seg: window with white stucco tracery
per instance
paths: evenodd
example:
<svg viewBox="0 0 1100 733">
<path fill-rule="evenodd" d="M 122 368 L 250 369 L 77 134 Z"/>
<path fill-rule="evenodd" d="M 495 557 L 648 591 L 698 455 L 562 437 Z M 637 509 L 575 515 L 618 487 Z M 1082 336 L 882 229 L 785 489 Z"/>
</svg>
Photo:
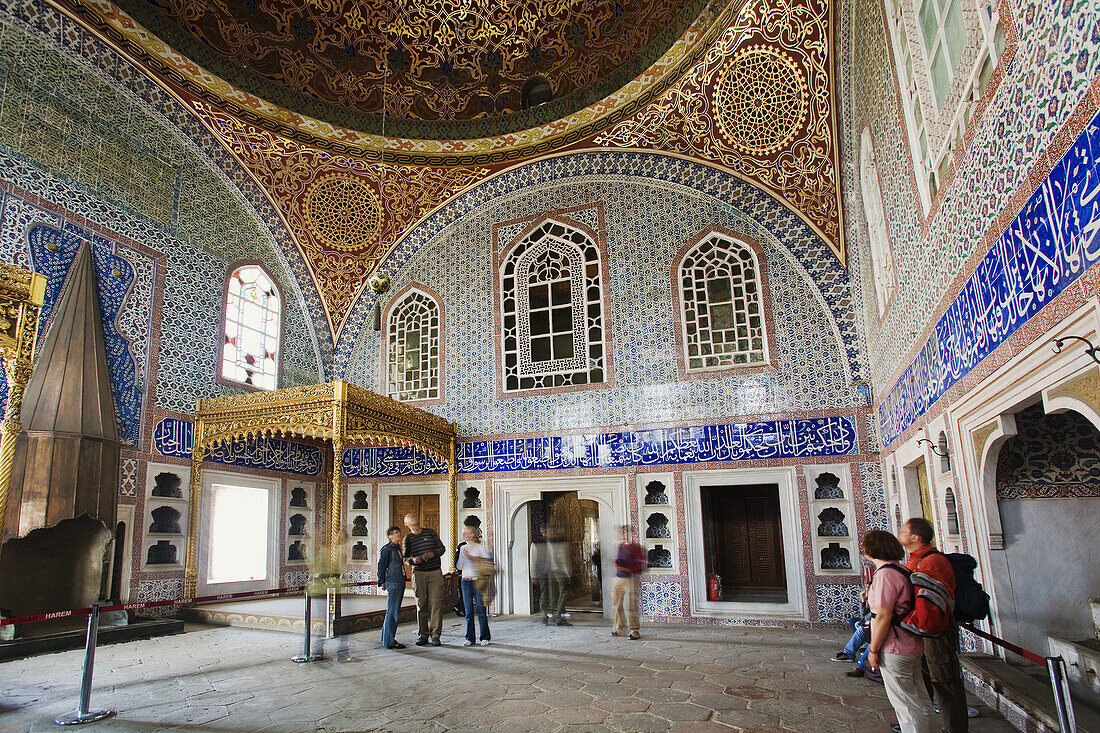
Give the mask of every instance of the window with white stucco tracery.
<svg viewBox="0 0 1100 733">
<path fill-rule="evenodd" d="M 874 149 L 869 129 L 864 128 L 861 138 L 860 161 L 860 177 L 863 208 L 868 230 L 874 283 L 879 315 L 883 315 L 892 297 L 895 287 L 895 273 Z"/>
<path fill-rule="evenodd" d="M 985 96 L 1006 45 L 1004 26 L 999 11 L 999 0 L 913 0 L 908 5 L 899 0 L 886 0 L 887 19 L 920 198 L 926 213 L 964 147 L 965 137 L 979 102 Z"/>
<path fill-rule="evenodd" d="M 502 316 L 502 376 L 504 393 L 533 389 L 570 387 L 604 382 L 606 378 L 602 273 L 599 247 L 584 231 L 549 219 L 520 239 L 506 254 L 500 272 Z"/>
<path fill-rule="evenodd" d="M 224 323 L 221 374 L 223 378 L 249 386 L 269 390 L 277 388 L 281 327 L 281 299 L 273 281 L 261 267 L 247 264 L 234 270 L 229 279 Z"/>
<path fill-rule="evenodd" d="M 685 254 L 678 269 L 682 330 L 686 368 L 689 372 L 713 370 L 767 363 L 767 349 L 759 263 L 755 252 L 747 246 L 721 234 L 712 234 L 699 242 Z"/>
<path fill-rule="evenodd" d="M 440 349 L 441 323 L 441 307 L 429 294 L 413 288 L 391 309 L 387 326 L 387 391 L 389 396 L 399 400 L 415 400 L 436 399 L 440 397 L 441 354 Z"/>
</svg>

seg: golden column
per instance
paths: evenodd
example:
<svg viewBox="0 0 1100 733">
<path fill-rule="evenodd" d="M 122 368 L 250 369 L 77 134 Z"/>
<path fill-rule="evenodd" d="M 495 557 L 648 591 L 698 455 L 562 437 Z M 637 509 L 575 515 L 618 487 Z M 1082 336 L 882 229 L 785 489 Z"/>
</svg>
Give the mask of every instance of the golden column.
<svg viewBox="0 0 1100 733">
<path fill-rule="evenodd" d="M 333 391 L 333 438 L 332 442 L 333 458 L 327 532 L 328 538 L 328 566 L 334 572 L 341 572 L 341 577 L 333 579 L 333 583 L 343 583 L 343 574 L 346 564 L 346 544 L 341 536 L 344 527 L 343 476 L 342 462 L 346 443 L 345 437 L 347 405 L 347 383 L 342 380 L 335 380 Z M 328 612 L 328 630 L 330 634 L 334 633 L 335 620 L 340 618 L 341 612 L 340 591 L 336 590 L 329 595 Z"/>
<path fill-rule="evenodd" d="M 204 421 L 198 417 L 194 422 L 193 437 L 193 447 L 189 488 L 189 512 L 187 526 L 187 543 L 186 547 L 183 594 L 185 598 L 192 598 L 198 595 L 197 547 L 199 532 L 199 517 L 201 506 L 202 468 L 205 452 L 203 443 L 204 433 Z M 201 414 L 201 398 L 196 404 L 196 415 Z"/>
<path fill-rule="evenodd" d="M 5 419 L 0 424 L 0 531 L 6 522 L 7 501 L 15 451 L 16 438 L 22 430 L 21 413 L 24 391 L 33 369 L 39 314 L 44 300 L 46 277 L 10 265 L 0 264 L 0 356 L 4 361 L 8 390 Z"/>
</svg>

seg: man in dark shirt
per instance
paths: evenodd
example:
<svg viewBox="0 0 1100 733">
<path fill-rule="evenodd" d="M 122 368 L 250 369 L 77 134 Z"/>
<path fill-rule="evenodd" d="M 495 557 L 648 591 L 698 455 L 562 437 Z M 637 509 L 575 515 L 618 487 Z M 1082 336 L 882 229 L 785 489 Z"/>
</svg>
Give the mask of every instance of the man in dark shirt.
<svg viewBox="0 0 1100 733">
<path fill-rule="evenodd" d="M 419 631 L 416 646 L 441 646 L 441 639 L 443 614 L 442 603 L 443 579 L 440 560 L 446 549 L 435 530 L 421 527 L 418 515 L 409 514 L 404 517 L 404 522 L 409 531 L 404 540 L 403 556 L 413 569 L 413 586 L 417 604 Z"/>
<path fill-rule="evenodd" d="M 382 630 L 382 642 L 386 649 L 404 649 L 405 645 L 397 642 L 395 637 L 401 602 L 404 596 L 405 586 L 405 578 L 401 544 L 402 534 L 400 527 L 393 526 L 387 531 L 388 542 L 381 550 L 378 564 L 377 577 L 378 586 L 387 590 L 387 607 Z"/>
</svg>

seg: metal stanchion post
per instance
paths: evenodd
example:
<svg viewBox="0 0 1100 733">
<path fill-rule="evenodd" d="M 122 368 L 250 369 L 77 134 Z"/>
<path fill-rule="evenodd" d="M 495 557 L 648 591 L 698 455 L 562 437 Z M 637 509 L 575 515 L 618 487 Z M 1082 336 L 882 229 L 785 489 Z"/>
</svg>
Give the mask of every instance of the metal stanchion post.
<svg viewBox="0 0 1100 733">
<path fill-rule="evenodd" d="M 304 645 L 302 654 L 291 658 L 293 662 L 299 663 L 314 662 L 323 659 L 323 655 L 313 655 L 311 652 L 311 597 L 308 588 L 304 592 L 305 601 L 304 616 Z"/>
<path fill-rule="evenodd" d="M 1065 733 L 1073 733 L 1077 730 L 1068 681 L 1067 669 L 1063 657 L 1046 657 L 1046 664 L 1050 676 L 1059 722 L 1060 732 Z"/>
<path fill-rule="evenodd" d="M 100 604 L 92 604 L 88 624 L 85 654 L 78 707 L 75 713 L 71 713 L 55 719 L 55 724 L 63 726 L 72 725 L 78 725 L 104 719 L 114 714 L 113 710 L 89 711 L 91 686 L 93 676 L 95 651 L 97 640 Z"/>
</svg>

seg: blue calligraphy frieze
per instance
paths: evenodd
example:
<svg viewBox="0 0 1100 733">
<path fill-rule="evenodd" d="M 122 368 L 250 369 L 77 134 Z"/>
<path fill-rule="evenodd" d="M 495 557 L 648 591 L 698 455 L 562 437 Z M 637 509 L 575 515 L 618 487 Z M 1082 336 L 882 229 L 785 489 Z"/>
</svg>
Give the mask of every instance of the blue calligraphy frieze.
<svg viewBox="0 0 1100 733">
<path fill-rule="evenodd" d="M 457 448 L 458 473 L 471 473 L 598 468 L 619 468 L 676 464 L 853 455 L 859 451 L 854 417 L 837 416 L 800 420 L 787 420 L 750 423 L 533 438 L 517 438 L 460 442 Z M 447 471 L 447 463 L 412 448 L 363 447 L 346 449 L 342 462 L 344 474 L 350 477 L 386 477 L 441 474 Z"/>
<path fill-rule="evenodd" d="M 1100 115 L 1096 116 L 1027 202 L 1020 213 L 985 256 L 941 318 L 918 355 L 880 405 L 878 412 L 882 447 L 886 447 L 929 410 L 943 394 L 1100 259 Z"/>
<path fill-rule="evenodd" d="M 317 447 L 275 438 L 249 437 L 221 444 L 206 454 L 208 460 L 225 464 L 315 476 L 321 472 L 323 465 L 322 451 Z M 194 439 L 194 426 L 191 421 L 173 418 L 164 418 L 154 427 L 153 440 L 156 450 L 163 455 L 191 459 Z"/>
</svg>

